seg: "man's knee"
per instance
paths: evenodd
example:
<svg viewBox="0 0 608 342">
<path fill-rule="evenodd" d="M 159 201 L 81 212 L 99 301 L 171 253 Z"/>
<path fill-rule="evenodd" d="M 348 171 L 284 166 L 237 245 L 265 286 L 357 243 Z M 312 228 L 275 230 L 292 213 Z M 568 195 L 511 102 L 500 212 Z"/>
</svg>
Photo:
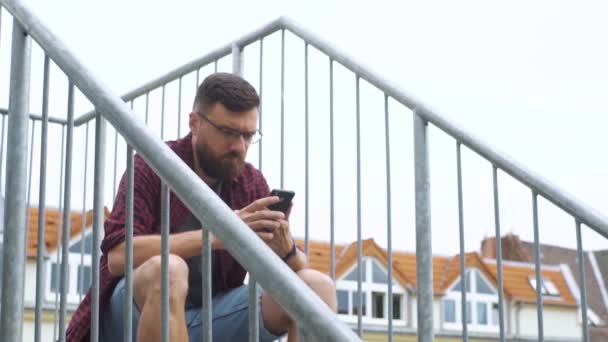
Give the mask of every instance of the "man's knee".
<svg viewBox="0 0 608 342">
<path fill-rule="evenodd" d="M 145 302 L 148 296 L 153 295 L 159 296 L 161 289 L 162 267 L 161 256 L 157 255 L 147 260 L 134 271 L 134 298 L 137 304 L 141 307 Z M 168 263 L 169 283 L 169 294 L 170 298 L 185 298 L 188 290 L 188 267 L 185 261 L 180 257 L 176 255 L 170 254 Z"/>
<path fill-rule="evenodd" d="M 335 282 L 327 275 L 318 271 L 311 269 L 303 269 L 297 272 L 297 274 L 314 292 L 318 294 L 321 299 L 326 302 L 333 311 L 337 311 L 337 302 L 336 295 Z"/>
</svg>

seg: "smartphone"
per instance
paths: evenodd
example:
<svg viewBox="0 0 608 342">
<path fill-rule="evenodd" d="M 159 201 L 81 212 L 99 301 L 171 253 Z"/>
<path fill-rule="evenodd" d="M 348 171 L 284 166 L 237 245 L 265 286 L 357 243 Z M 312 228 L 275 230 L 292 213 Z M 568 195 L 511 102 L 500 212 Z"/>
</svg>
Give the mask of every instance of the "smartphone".
<svg viewBox="0 0 608 342">
<path fill-rule="evenodd" d="M 282 200 L 276 203 L 269 206 L 268 209 L 275 211 L 280 211 L 284 213 L 288 210 L 294 196 L 296 195 L 294 191 L 275 189 L 271 191 L 270 196 L 277 196 Z"/>
</svg>

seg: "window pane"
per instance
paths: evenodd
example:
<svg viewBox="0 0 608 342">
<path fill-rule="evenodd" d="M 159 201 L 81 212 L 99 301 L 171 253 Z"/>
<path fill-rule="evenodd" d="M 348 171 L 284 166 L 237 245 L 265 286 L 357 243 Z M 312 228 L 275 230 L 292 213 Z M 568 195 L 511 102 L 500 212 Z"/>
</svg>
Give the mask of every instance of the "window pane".
<svg viewBox="0 0 608 342">
<path fill-rule="evenodd" d="M 86 294 L 91 284 L 91 270 L 92 270 L 91 266 L 82 265 L 78 265 L 78 293 L 82 294 Z M 82 286 L 81 288 L 81 284 L 82 282 Z"/>
<path fill-rule="evenodd" d="M 482 325 L 486 325 L 488 324 L 487 319 L 487 304 L 485 303 L 477 303 L 477 323 Z"/>
<path fill-rule="evenodd" d="M 61 268 L 61 265 L 56 263 L 51 263 L 51 292 L 55 293 L 59 293 L 60 291 Z M 66 284 L 68 284 L 68 290 L 67 290 L 69 293 L 69 266 L 68 268 L 68 272 L 67 277 Z"/>
<path fill-rule="evenodd" d="M 393 319 L 402 319 L 402 315 L 401 314 L 402 310 L 401 309 L 402 295 L 397 294 L 393 294 Z"/>
<path fill-rule="evenodd" d="M 467 323 L 472 323 L 472 307 L 471 302 L 467 301 L 466 305 L 467 313 Z"/>
<path fill-rule="evenodd" d="M 372 267 L 373 271 L 372 276 L 374 284 L 375 283 L 387 284 L 387 275 L 376 263 L 372 261 Z"/>
<path fill-rule="evenodd" d="M 476 278 L 476 283 L 477 293 L 490 294 L 494 294 L 494 292 L 487 283 L 481 276 L 479 272 L 475 272 Z"/>
<path fill-rule="evenodd" d="M 358 266 L 356 266 L 343 280 L 358 281 Z M 365 282 L 366 278 L 366 264 L 365 260 L 362 260 L 362 282 Z"/>
<path fill-rule="evenodd" d="M 559 292 L 557 288 L 552 281 L 544 279 L 543 278 L 543 282 L 544 288 L 549 295 L 554 296 L 559 296 Z"/>
<path fill-rule="evenodd" d="M 362 291 L 362 303 L 360 303 L 358 292 L 354 292 L 353 291 L 352 296 L 353 309 L 352 314 L 357 316 L 360 309 L 361 311 L 362 316 L 366 316 L 366 305 L 365 307 L 366 299 L 366 293 Z"/>
<path fill-rule="evenodd" d="M 377 318 L 384 318 L 384 302 L 385 294 L 380 292 L 372 292 L 372 317 Z"/>
<path fill-rule="evenodd" d="M 462 288 L 462 282 L 459 280 L 453 288 L 452 291 L 455 291 L 460 292 Z"/>
<path fill-rule="evenodd" d="M 499 322 L 499 304 L 497 303 L 492 303 L 492 324 L 497 325 Z"/>
<path fill-rule="evenodd" d="M 456 322 L 456 304 L 454 300 L 453 300 L 448 299 L 443 301 L 444 315 L 444 321 L 453 323 Z"/>
<path fill-rule="evenodd" d="M 341 314 L 348 314 L 348 291 L 342 290 L 338 290 L 337 293 L 338 309 L 338 313 Z"/>
</svg>

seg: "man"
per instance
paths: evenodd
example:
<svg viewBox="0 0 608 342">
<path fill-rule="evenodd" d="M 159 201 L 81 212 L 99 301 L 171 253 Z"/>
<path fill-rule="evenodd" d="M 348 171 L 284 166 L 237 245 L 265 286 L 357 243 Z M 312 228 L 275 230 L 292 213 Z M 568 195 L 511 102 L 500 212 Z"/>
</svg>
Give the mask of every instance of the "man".
<svg viewBox="0 0 608 342">
<path fill-rule="evenodd" d="M 268 206 L 279 201 L 277 197 L 269 197 L 269 188 L 262 174 L 245 160 L 248 147 L 260 138 L 261 134 L 257 129 L 259 98 L 254 88 L 242 78 L 231 74 L 219 73 L 207 77 L 198 89 L 189 121 L 190 133 L 185 137 L 167 144 L 211 188 L 217 193 L 254 232 L 279 256 L 335 311 L 337 306 L 333 281 L 325 275 L 307 268 L 306 256 L 295 247 L 289 228 L 288 213 L 268 210 Z M 161 290 L 160 179 L 140 156 L 135 156 L 134 238 L 133 243 L 134 264 L 133 281 L 133 318 L 124 317 L 125 286 L 123 278 L 125 263 L 125 203 L 126 181 L 123 175 L 112 212 L 105 222 L 105 236 L 101 246 L 103 254 L 100 263 L 100 334 L 103 341 L 122 340 L 125 319 L 133 319 L 133 339 L 139 341 L 159 341 L 160 335 Z M 171 341 L 200 341 L 203 330 L 201 319 L 201 280 L 208 275 L 201 272 L 200 255 L 203 243 L 200 224 L 174 193 L 170 197 L 169 320 Z M 222 246 L 222 242 L 212 237 L 213 341 L 246 341 L 248 337 L 248 289 L 243 283 L 246 272 Z M 289 341 L 295 340 L 295 324 L 280 306 L 264 291 L 260 296 L 260 341 L 271 341 L 289 331 Z M 68 341 L 88 341 L 90 315 L 90 291 L 74 315 L 67 332 Z"/>
</svg>

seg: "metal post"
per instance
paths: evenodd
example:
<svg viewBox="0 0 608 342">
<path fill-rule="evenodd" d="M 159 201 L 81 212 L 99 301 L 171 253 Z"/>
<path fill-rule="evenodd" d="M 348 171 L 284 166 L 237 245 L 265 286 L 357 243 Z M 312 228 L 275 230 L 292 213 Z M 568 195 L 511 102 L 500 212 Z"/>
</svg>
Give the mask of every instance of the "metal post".
<svg viewBox="0 0 608 342">
<path fill-rule="evenodd" d="M 59 191 L 59 195 L 58 222 L 57 227 L 61 227 L 63 223 L 63 218 L 62 214 L 63 210 L 64 180 L 64 172 L 63 174 L 64 166 L 65 142 L 65 125 L 62 125 L 61 136 L 60 168 L 59 170 L 60 176 Z M 56 239 L 56 249 L 55 256 L 57 264 L 60 262 L 60 248 L 58 248 L 61 240 L 62 230 L 58 229 Z M 53 333 L 54 339 L 58 339 L 58 310 L 54 310 L 54 331 Z M 55 290 L 54 307 L 57 308 L 59 307 L 59 291 Z M 54 274 L 57 280 L 60 278 L 60 268 L 58 266 Z"/>
<path fill-rule="evenodd" d="M 13 24 L 11 63 L 7 155 L 6 193 L 11 195 L 6 197 L 4 224 L 4 247 L 2 289 L 2 311 L 0 335 L 0 341 L 20 341 L 22 337 L 24 280 L 25 268 L 25 248 L 26 230 L 24 226 L 26 219 L 26 198 L 27 140 L 29 108 L 30 65 L 31 59 L 31 42 L 27 34 L 16 19 Z"/>
<path fill-rule="evenodd" d="M 306 42 L 305 47 L 305 93 L 305 253 L 308 258 L 309 255 L 309 87 L 308 72 L 309 74 L 308 65 L 308 45 Z"/>
<path fill-rule="evenodd" d="M 361 163 L 360 142 L 361 138 L 360 129 L 360 78 L 356 75 L 356 157 L 357 193 L 357 294 L 359 301 L 359 305 L 357 315 L 357 331 L 359 336 L 362 337 L 362 308 L 367 304 L 363 302 L 362 282 L 364 275 L 362 271 L 362 233 L 361 210 Z"/>
<path fill-rule="evenodd" d="M 127 171 L 126 206 L 126 228 L 125 267 L 125 285 L 126 293 L 124 307 L 125 326 L 124 331 L 124 342 L 128 342 L 132 341 L 132 322 L 133 292 L 133 220 L 134 198 L 134 167 L 133 148 L 127 144 Z"/>
<path fill-rule="evenodd" d="M 499 290 L 498 288 L 499 304 L 499 319 L 500 341 L 505 342 L 504 305 L 504 289 L 503 278 L 501 238 L 500 221 L 499 195 L 498 188 L 497 168 L 493 165 L 493 181 L 494 199 L 495 225 L 496 247 L 496 256 Z"/>
<path fill-rule="evenodd" d="M 259 61 L 259 91 L 260 105 L 258 110 L 259 114 L 259 121 L 258 119 L 259 126 L 259 130 L 263 133 L 263 121 L 262 117 L 263 111 L 262 112 L 263 100 L 263 43 L 264 39 L 263 36 L 260 40 Z M 259 148 L 258 157 L 259 158 L 258 165 L 258 169 L 262 172 L 262 159 L 263 161 L 262 155 L 263 151 L 262 147 L 263 139 L 258 142 L 258 150 Z"/>
<path fill-rule="evenodd" d="M 182 97 L 182 81 L 183 77 L 181 76 L 179 77 L 178 88 L 178 134 L 178 138 L 181 138 L 181 117 Z"/>
<path fill-rule="evenodd" d="M 48 105 L 49 93 L 50 71 L 50 58 L 45 54 L 44 65 L 42 111 L 42 123 L 40 161 L 40 176 L 39 199 L 38 222 L 37 250 L 36 263 L 36 303 L 35 326 L 35 342 L 41 342 L 42 308 L 44 298 L 44 260 L 43 255 L 45 252 L 45 229 L 46 215 L 45 211 L 46 193 L 47 150 L 48 140 Z"/>
<path fill-rule="evenodd" d="M 413 113 L 415 174 L 416 244 L 417 302 L 418 341 L 423 342 L 430 342 L 434 340 L 433 321 L 433 281 L 431 219 L 430 186 L 430 179 L 427 136 L 427 123 L 420 117 L 419 110 L 415 109 Z"/>
<path fill-rule="evenodd" d="M 233 70 L 233 74 L 243 77 L 243 60 L 242 51 L 241 47 L 236 44 L 232 44 L 232 58 Z"/>
<path fill-rule="evenodd" d="M 284 142 L 285 138 L 284 127 L 284 112 L 285 102 L 284 98 L 285 82 L 285 32 L 284 28 L 281 32 L 281 78 L 280 97 L 281 101 L 280 112 L 280 128 L 281 126 L 280 139 L 280 187 L 283 188 L 284 186 Z"/>
<path fill-rule="evenodd" d="M 335 197 L 334 174 L 334 93 L 333 70 L 333 60 L 330 58 L 329 63 L 330 91 L 330 163 L 330 273 L 332 280 L 335 280 L 335 205 L 334 201 Z"/>
<path fill-rule="evenodd" d="M 85 243 L 86 217 L 86 206 L 87 184 L 88 158 L 89 127 L 89 121 L 87 121 L 85 129 L 85 136 L 84 159 L 83 195 L 82 210 L 81 237 L 81 246 L 80 251 L 81 255 L 80 266 L 80 272 L 78 272 L 79 279 L 78 280 L 79 296 L 79 300 L 82 301 L 82 293 L 84 289 L 84 265 Z"/>
<path fill-rule="evenodd" d="M 161 342 L 169 342 L 169 272 L 168 265 L 169 253 L 170 215 L 170 192 L 168 186 L 164 183 L 162 183 L 161 188 Z"/>
<path fill-rule="evenodd" d="M 149 92 L 146 92 L 145 99 L 145 123 L 147 127 L 149 116 Z"/>
<path fill-rule="evenodd" d="M 543 286 L 542 284 L 540 254 L 540 246 L 538 218 L 538 212 L 537 195 L 535 191 L 532 191 L 533 217 L 534 241 L 535 264 L 536 284 L 536 291 L 537 299 L 536 297 L 537 310 L 538 340 L 540 342 L 544 341 L 543 312 L 543 297 L 542 290 Z"/>
<path fill-rule="evenodd" d="M 212 277 L 216 276 L 220 276 L 219 274 L 215 275 L 212 274 L 212 254 L 211 235 L 209 229 L 203 229 L 202 264 L 204 270 L 203 273 L 205 275 L 202 281 L 202 301 L 203 333 L 203 341 L 213 341 L 213 333 L 212 314 L 213 310 L 212 305 Z M 249 329 L 251 329 L 251 309 L 250 312 L 250 325 Z M 253 282 L 253 288 L 255 288 L 255 282 Z M 250 302 L 252 297 L 250 293 Z M 255 321 L 257 325 L 257 319 Z"/>
<path fill-rule="evenodd" d="M 461 152 L 461 146 L 460 142 L 457 142 L 457 173 L 458 195 L 459 225 L 460 262 L 461 290 L 461 309 L 463 340 L 464 342 L 468 341 L 468 326 L 466 317 L 468 317 L 467 310 L 468 312 L 466 297 L 467 282 L 469 281 L 466 276 L 465 250 L 464 239 L 464 227 L 463 198 L 462 175 Z"/>
<path fill-rule="evenodd" d="M 0 195 L 2 192 L 3 186 L 2 177 L 3 165 L 4 147 L 5 127 L 5 120 L 6 116 L 2 114 L 2 128 L 0 144 Z"/>
<path fill-rule="evenodd" d="M 392 291 L 393 283 L 392 279 L 393 275 L 392 234 L 392 216 L 391 209 L 392 211 L 391 180 L 391 170 L 390 155 L 389 114 L 388 95 L 384 94 L 385 122 L 385 142 L 386 164 L 386 173 L 387 217 L 387 246 L 388 262 L 387 260 L 388 278 L 387 284 L 388 290 L 388 341 L 393 342 L 393 293 Z"/>
<path fill-rule="evenodd" d="M 99 337 L 99 318 L 100 276 L 99 272 L 100 268 L 99 260 L 100 256 L 100 235 L 103 230 L 104 214 L 104 188 L 105 184 L 106 134 L 106 121 L 97 110 L 95 118 L 95 154 L 93 208 L 94 212 L 93 221 L 92 272 L 93 270 L 92 279 L 91 322 L 91 342 L 97 342 Z"/>
<path fill-rule="evenodd" d="M 117 149 L 118 143 L 118 132 L 119 131 L 115 130 L 114 149 L 114 159 L 113 176 L 112 201 L 115 202 L 116 198 L 116 194 L 117 188 L 116 183 L 117 185 L 117 163 L 118 147 Z"/>
<path fill-rule="evenodd" d="M 581 223 L 577 218 L 575 221 L 576 226 L 577 248 L 577 252 L 579 271 L 580 295 L 580 300 L 582 316 L 582 326 L 583 342 L 590 342 L 588 323 L 587 310 L 586 278 L 585 277 L 585 264 L 583 248 L 582 244 Z"/>
<path fill-rule="evenodd" d="M 27 235 L 29 232 L 29 227 L 30 209 L 29 211 L 31 200 L 31 186 L 32 180 L 33 164 L 34 154 L 33 156 L 34 148 L 34 140 L 35 134 L 36 128 L 35 130 L 36 124 L 35 126 L 36 121 L 32 120 L 31 136 L 30 147 L 29 160 L 28 175 L 27 198 L 27 202 L 26 206 L 27 210 L 26 219 L 26 242 L 27 240 Z"/>
<path fill-rule="evenodd" d="M 71 80 L 68 87 L 68 110 L 67 119 L 68 123 L 66 145 L 66 154 L 65 161 L 66 165 L 65 172 L 64 205 L 63 215 L 62 242 L 61 248 L 62 252 L 61 268 L 60 289 L 61 294 L 60 301 L 59 332 L 59 342 L 65 342 L 65 336 L 67 309 L 67 295 L 69 287 L 68 279 L 69 263 L 69 245 L 71 225 L 71 188 L 73 140 L 74 120 L 74 85 Z"/>
<path fill-rule="evenodd" d="M 166 89 L 166 85 L 163 85 L 162 88 L 161 110 L 161 140 L 164 139 L 164 132 L 165 114 L 165 99 Z"/>
</svg>

